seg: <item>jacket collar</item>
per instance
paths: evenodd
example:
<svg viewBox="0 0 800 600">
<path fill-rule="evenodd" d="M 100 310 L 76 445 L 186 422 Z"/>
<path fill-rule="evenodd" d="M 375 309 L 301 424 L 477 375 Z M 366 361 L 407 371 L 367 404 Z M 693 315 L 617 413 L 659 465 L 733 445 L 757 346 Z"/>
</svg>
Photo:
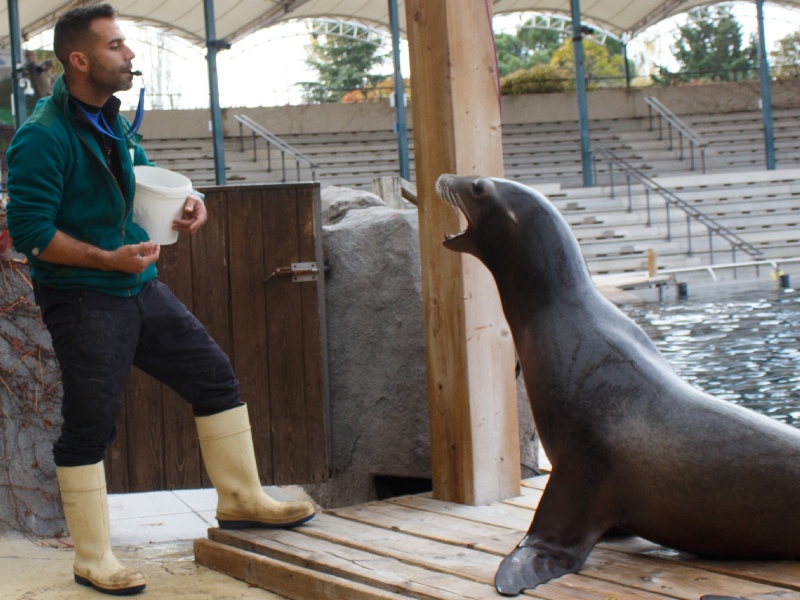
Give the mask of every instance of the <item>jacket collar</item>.
<svg viewBox="0 0 800 600">
<path fill-rule="evenodd" d="M 62 74 L 57 78 L 53 88 L 53 96 L 54 100 L 61 109 L 65 109 L 69 103 L 71 99 L 76 102 L 79 100 L 70 94 L 67 88 Z M 109 123 L 113 123 L 119 113 L 121 102 L 117 97 L 112 95 L 102 108 L 104 115 Z M 88 121 L 79 117 L 71 105 L 69 109 L 73 117 L 84 122 Z"/>
</svg>

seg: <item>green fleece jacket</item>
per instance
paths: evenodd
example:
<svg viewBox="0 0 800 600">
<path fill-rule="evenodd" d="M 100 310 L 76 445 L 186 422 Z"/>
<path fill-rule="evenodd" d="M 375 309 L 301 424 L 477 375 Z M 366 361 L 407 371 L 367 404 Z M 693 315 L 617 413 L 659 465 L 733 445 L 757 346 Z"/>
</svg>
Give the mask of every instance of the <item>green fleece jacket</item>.
<svg viewBox="0 0 800 600">
<path fill-rule="evenodd" d="M 62 75 L 56 82 L 52 96 L 39 101 L 32 114 L 16 133 L 7 151 L 8 190 L 7 224 L 15 249 L 28 257 L 34 279 L 47 286 L 64 289 L 85 288 L 117 296 L 137 295 L 144 284 L 156 276 L 155 263 L 139 274 L 74 267 L 45 262 L 37 258 L 50 242 L 58 230 L 76 239 L 106 250 L 148 240 L 147 233 L 132 220 L 132 209 L 135 187 L 133 164 L 151 165 L 139 143 L 141 137 L 137 135 L 127 141 L 115 140 L 122 164 L 122 183 L 121 187 L 107 166 L 100 146 L 90 125 L 75 118 Z M 112 126 L 119 137 L 130 125 L 121 114 Z"/>
</svg>

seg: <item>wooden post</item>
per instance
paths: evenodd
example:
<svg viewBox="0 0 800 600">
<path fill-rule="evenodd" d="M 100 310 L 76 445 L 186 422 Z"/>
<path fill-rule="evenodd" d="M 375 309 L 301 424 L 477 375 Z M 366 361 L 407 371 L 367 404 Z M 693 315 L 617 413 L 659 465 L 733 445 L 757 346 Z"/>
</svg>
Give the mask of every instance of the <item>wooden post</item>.
<svg viewBox="0 0 800 600">
<path fill-rule="evenodd" d="M 490 13 L 484 0 L 405 0 L 411 68 L 415 154 L 419 210 L 434 497 L 447 501 L 476 505 L 520 494 L 519 440 L 514 373 L 514 345 L 501 308 L 493 278 L 486 268 L 473 257 L 448 251 L 441 244 L 445 234 L 458 232 L 464 225 L 457 213 L 435 195 L 434 182 L 440 174 L 503 176 L 500 102 Z"/>
</svg>

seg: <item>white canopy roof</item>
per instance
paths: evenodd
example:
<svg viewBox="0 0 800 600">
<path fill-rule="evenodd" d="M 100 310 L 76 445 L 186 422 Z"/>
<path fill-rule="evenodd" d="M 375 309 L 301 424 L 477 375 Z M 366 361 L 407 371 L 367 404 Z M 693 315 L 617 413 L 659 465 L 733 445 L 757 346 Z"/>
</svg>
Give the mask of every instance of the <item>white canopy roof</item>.
<svg viewBox="0 0 800 600">
<path fill-rule="evenodd" d="M 217 39 L 232 43 L 257 30 L 286 20 L 324 17 L 360 21 L 372 25 L 389 26 L 388 0 L 214 0 Z M 666 18 L 697 7 L 717 3 L 699 0 L 581 0 L 581 10 L 584 22 L 596 25 L 618 36 L 625 34 L 634 35 L 645 28 Z M 205 42 L 204 0 L 111 0 L 123 18 L 164 27 L 194 43 L 201 44 Z M 98 4 L 104 0 L 18 0 L 20 24 L 25 39 L 52 27 L 60 14 L 76 6 Z M 494 14 L 524 11 L 533 11 L 570 15 L 571 0 L 494 0 Z M 9 19 L 7 1 L 0 0 L 0 46 L 8 46 Z M 405 13 L 404 0 L 398 0 L 401 29 L 405 31 Z M 773 2 L 792 7 L 800 7 L 800 0 Z"/>
</svg>

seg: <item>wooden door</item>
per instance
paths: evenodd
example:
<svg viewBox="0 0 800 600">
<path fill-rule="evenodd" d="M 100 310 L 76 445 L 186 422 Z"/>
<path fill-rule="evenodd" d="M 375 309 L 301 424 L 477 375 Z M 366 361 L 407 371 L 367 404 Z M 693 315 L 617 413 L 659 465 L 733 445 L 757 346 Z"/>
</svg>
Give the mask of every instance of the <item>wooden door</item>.
<svg viewBox="0 0 800 600">
<path fill-rule="evenodd" d="M 158 264 L 159 276 L 205 326 L 231 360 L 249 411 L 262 484 L 292 484 L 322 482 L 329 478 L 329 457 L 327 369 L 319 184 L 293 184 L 224 186 L 204 188 L 210 220 L 193 237 L 182 236 L 178 243 L 163 247 Z M 127 492 L 197 488 L 210 486 L 202 465 L 193 417 L 189 405 L 170 389 L 134 368 L 126 389 L 117 439 L 108 452 L 107 471 L 110 492 Z"/>
</svg>

